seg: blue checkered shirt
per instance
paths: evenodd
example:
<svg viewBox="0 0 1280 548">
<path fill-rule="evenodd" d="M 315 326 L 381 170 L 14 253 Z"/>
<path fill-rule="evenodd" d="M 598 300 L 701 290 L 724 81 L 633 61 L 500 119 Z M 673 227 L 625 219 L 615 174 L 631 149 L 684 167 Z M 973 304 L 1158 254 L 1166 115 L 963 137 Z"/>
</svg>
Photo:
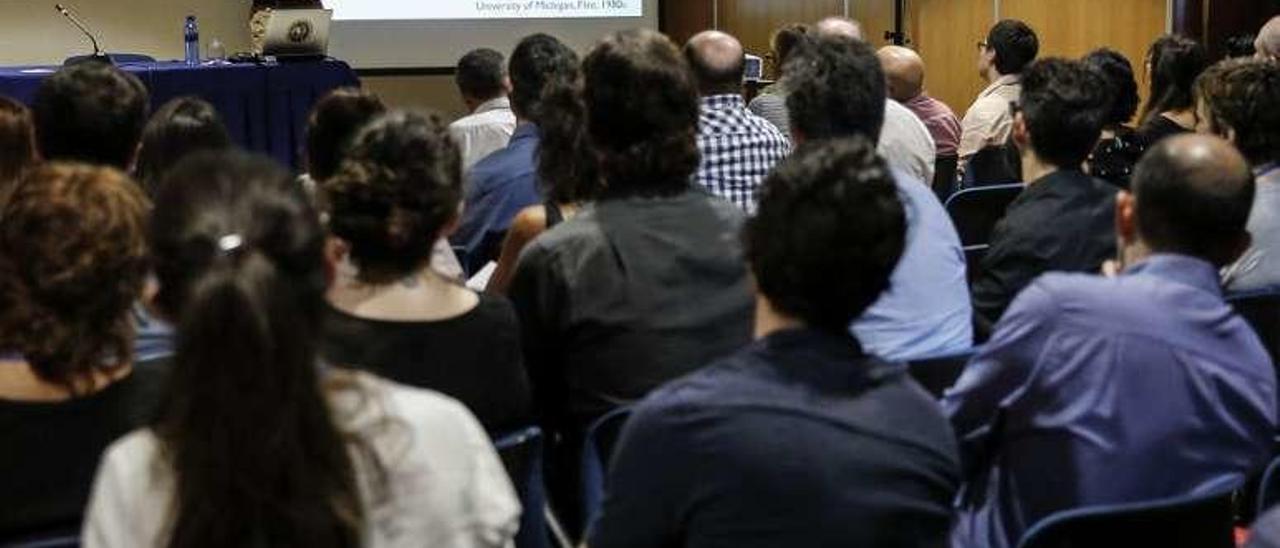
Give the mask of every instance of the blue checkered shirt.
<svg viewBox="0 0 1280 548">
<path fill-rule="evenodd" d="M 717 95 L 702 98 L 702 102 L 697 142 L 702 158 L 696 177 L 698 183 L 714 194 L 725 198 L 749 213 L 754 213 L 756 206 L 756 192 L 763 180 L 776 164 L 791 152 L 790 140 L 771 123 L 748 110 L 743 98 L 738 95 Z"/>
</svg>

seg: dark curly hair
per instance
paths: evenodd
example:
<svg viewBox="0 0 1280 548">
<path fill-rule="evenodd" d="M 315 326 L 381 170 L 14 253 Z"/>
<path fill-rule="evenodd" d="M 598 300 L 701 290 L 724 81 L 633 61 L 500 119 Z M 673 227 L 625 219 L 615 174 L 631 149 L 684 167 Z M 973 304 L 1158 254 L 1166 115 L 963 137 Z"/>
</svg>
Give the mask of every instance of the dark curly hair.
<svg viewBox="0 0 1280 548">
<path fill-rule="evenodd" d="M 770 44 L 772 60 L 777 70 L 781 73 L 781 69 L 805 40 L 809 32 L 809 26 L 802 23 L 789 23 L 778 28 L 771 37 Z"/>
<path fill-rule="evenodd" d="M 808 326 L 846 334 L 849 324 L 864 312 L 889 286 L 890 278 L 904 250 L 907 226 L 905 210 L 890 172 L 871 141 L 861 137 L 809 142 L 783 163 L 763 183 L 758 214 L 746 224 L 743 237 L 747 256 L 761 292 L 777 310 L 804 321 Z"/>
<path fill-rule="evenodd" d="M 1148 50 L 1147 58 L 1150 68 L 1150 88 L 1147 103 L 1141 116 L 1143 124 L 1165 112 L 1192 108 L 1194 104 L 1193 86 L 1196 79 L 1209 64 L 1207 50 L 1197 41 L 1183 36 L 1175 35 L 1166 35 L 1156 40 Z"/>
<path fill-rule="evenodd" d="M 1104 76 L 1080 62 L 1058 58 L 1046 58 L 1033 64 L 1023 72 L 1020 105 L 1030 136 L 1032 148 L 1038 156 L 1053 165 L 1063 169 L 1079 170 L 1098 140 L 1111 105 L 1110 96 Z"/>
<path fill-rule="evenodd" d="M 0 348 L 21 353 L 41 379 L 75 389 L 74 379 L 81 373 L 94 370 L 112 370 L 132 362 L 133 331 L 128 311 L 140 295 L 149 264 L 146 243 L 149 203 L 139 186 L 122 173 L 111 168 L 53 163 L 30 170 L 14 187 L 0 209 Z"/>
<path fill-rule="evenodd" d="M 541 100 L 549 83 L 560 81 L 579 70 L 579 60 L 577 54 L 557 39 L 549 35 L 540 33 L 523 38 L 517 45 L 508 60 L 508 72 L 512 87 L 510 99 L 514 114 L 540 125 L 546 121 L 548 115 L 541 107 Z"/>
<path fill-rule="evenodd" d="M 351 258 L 359 268 L 361 281 L 372 284 L 389 283 L 414 273 L 429 262 L 434 244 L 444 228 L 457 214 L 462 198 L 462 173 L 459 147 L 451 137 L 443 117 L 409 112 L 393 112 L 375 121 L 356 138 L 341 171 L 324 184 L 324 198 L 329 214 L 329 228 L 333 234 L 349 243 Z"/>
<path fill-rule="evenodd" d="M 1039 38 L 1033 29 L 1023 21 L 1011 19 L 1007 19 L 998 22 L 990 30 L 986 40 L 987 46 L 995 52 L 995 67 L 999 73 L 1005 75 L 1022 73 L 1037 57 L 1039 53 Z"/>
<path fill-rule="evenodd" d="M 599 162 L 587 128 L 587 109 L 583 95 L 583 80 L 581 66 L 575 54 L 572 66 L 563 66 L 548 76 L 538 101 L 540 118 L 537 123 L 541 134 L 538 149 L 538 178 L 545 196 L 556 203 L 565 204 L 588 201 L 598 196 L 602 188 Z"/>
<path fill-rule="evenodd" d="M 1098 71 L 1106 80 L 1113 99 L 1105 123 L 1110 126 L 1118 126 L 1127 124 L 1132 120 L 1137 110 L 1140 100 L 1137 81 L 1130 61 L 1120 52 L 1107 48 L 1100 48 L 1086 55 L 1082 60 L 1087 67 Z"/>
<path fill-rule="evenodd" d="M 1234 143 L 1252 165 L 1257 166 L 1280 160 L 1280 86 L 1280 65 L 1273 61 L 1257 61 L 1250 59 L 1231 59 L 1219 63 L 1205 71 L 1196 82 L 1195 91 L 1207 114 L 1209 127 L 1213 132 L 1225 136 L 1231 129 L 1235 132 Z"/>
<path fill-rule="evenodd" d="M 0 96 L 0 191 L 13 183 L 27 170 L 35 165 L 38 159 L 35 147 L 34 123 L 30 110 L 21 103 L 7 97 Z"/>
<path fill-rule="evenodd" d="M 84 63 L 64 68 L 41 83 L 32 106 L 36 124 L 39 149 L 43 158 L 50 161 L 71 161 L 110 166 L 123 170 L 128 169 L 134 158 L 137 146 L 147 119 L 150 103 L 148 91 L 137 77 L 106 63 Z"/>
<path fill-rule="evenodd" d="M 139 150 L 135 175 L 150 195 L 154 194 L 165 172 L 188 155 L 203 150 L 219 150 L 233 147 L 232 140 L 215 107 L 204 100 L 194 97 L 181 97 L 169 101 L 154 113 L 144 129 Z"/>
<path fill-rule="evenodd" d="M 873 49 L 864 42 L 841 36 L 828 36 L 814 39 L 799 49 L 785 67 L 785 80 L 788 91 L 787 103 L 792 127 L 807 139 L 825 139 L 860 135 L 873 142 L 878 141 L 884 121 L 886 98 L 886 83 L 882 66 Z"/>
<path fill-rule="evenodd" d="M 699 108 L 698 96 L 692 74 L 679 50 L 666 36 L 651 30 L 628 30 L 609 35 L 596 45 L 584 61 L 585 87 L 589 131 L 599 155 L 608 195 L 674 195 L 690 188 L 690 179 L 697 168 L 700 158 L 696 142 Z"/>
<path fill-rule="evenodd" d="M 318 184 L 335 175 L 354 136 L 373 119 L 386 112 L 387 108 L 380 98 L 372 93 L 356 88 L 341 88 L 331 92 L 317 102 L 309 116 L 306 139 L 306 156 L 309 175 Z"/>
</svg>

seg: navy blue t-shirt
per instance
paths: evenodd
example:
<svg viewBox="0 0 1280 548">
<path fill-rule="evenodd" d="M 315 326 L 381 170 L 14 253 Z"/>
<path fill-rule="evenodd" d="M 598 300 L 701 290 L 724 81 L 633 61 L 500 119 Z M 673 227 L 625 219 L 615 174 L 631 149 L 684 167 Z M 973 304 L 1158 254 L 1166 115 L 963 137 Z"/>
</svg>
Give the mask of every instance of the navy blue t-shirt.
<svg viewBox="0 0 1280 548">
<path fill-rule="evenodd" d="M 907 377 L 903 368 L 866 356 L 852 336 L 807 330 L 778 332 L 704 369 L 663 387 L 638 406 L 622 435 L 610 470 L 608 491 L 601 516 L 593 528 L 589 544 L 593 548 L 646 547 L 898 547 L 946 546 L 952 522 L 952 502 L 959 485 L 959 462 L 955 438 L 937 403 Z"/>
</svg>

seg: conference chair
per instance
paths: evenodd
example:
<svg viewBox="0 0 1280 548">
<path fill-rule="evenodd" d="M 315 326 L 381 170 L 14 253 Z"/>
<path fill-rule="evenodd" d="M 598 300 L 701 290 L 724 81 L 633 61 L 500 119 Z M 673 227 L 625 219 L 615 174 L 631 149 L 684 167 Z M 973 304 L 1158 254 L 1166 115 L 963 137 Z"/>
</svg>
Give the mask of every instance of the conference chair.
<svg viewBox="0 0 1280 548">
<path fill-rule="evenodd" d="M 28 535 L 15 539 L 8 539 L 0 540 L 0 547 L 5 548 L 80 548 L 80 535 L 77 528 L 61 528 L 37 534 Z"/>
<path fill-rule="evenodd" d="M 1271 289 L 1228 295 L 1227 300 L 1235 309 L 1255 330 L 1275 363 L 1280 364 L 1280 287 Z"/>
<path fill-rule="evenodd" d="M 1013 143 L 1002 145 L 994 145 L 983 148 L 971 157 L 968 161 L 961 182 L 961 188 L 968 188 L 1016 183 L 1021 181 L 1021 158 L 1019 149 Z"/>
<path fill-rule="evenodd" d="M 941 202 L 945 203 L 954 192 L 957 184 L 958 164 L 958 157 L 954 155 L 947 156 L 938 156 L 935 161 L 935 175 L 932 187 L 935 193 Z"/>
<path fill-rule="evenodd" d="M 949 197 L 945 203 L 945 207 L 955 226 L 960 237 L 966 259 L 968 279 L 971 284 L 977 277 L 984 257 L 989 247 L 991 235 L 997 223 L 1003 218 L 1008 207 L 1021 193 L 1026 186 L 1022 184 L 1011 184 L 970 188 L 957 192 Z"/>
<path fill-rule="evenodd" d="M 971 351 L 960 354 L 909 361 L 908 370 L 911 377 L 929 393 L 936 398 L 941 398 L 947 389 L 954 385 L 975 353 Z"/>
<path fill-rule="evenodd" d="M 1280 457 L 1277 457 L 1268 465 L 1263 474 L 1256 493 L 1256 516 L 1260 516 L 1280 502 Z"/>
<path fill-rule="evenodd" d="M 546 494 L 543 479 L 543 434 L 539 427 L 530 427 L 500 437 L 495 441 L 494 445 L 519 496 L 523 509 L 520 528 L 515 540 L 516 548 L 549 548 L 548 537 L 548 523 L 546 517 Z"/>
<path fill-rule="evenodd" d="M 621 432 L 632 411 L 630 407 L 621 407 L 610 412 L 595 421 L 588 429 L 582 453 L 581 480 L 584 524 L 583 531 L 587 531 L 597 516 L 603 503 L 608 465 Z"/>
<path fill-rule="evenodd" d="M 1201 494 L 1134 503 L 1086 507 L 1055 513 L 1035 524 L 1021 539 L 1019 548 L 1091 548 L 1099 546 L 1158 546 L 1164 548 L 1235 548 L 1234 531 L 1233 496 L 1240 484 L 1234 481 L 1224 483 Z"/>
</svg>

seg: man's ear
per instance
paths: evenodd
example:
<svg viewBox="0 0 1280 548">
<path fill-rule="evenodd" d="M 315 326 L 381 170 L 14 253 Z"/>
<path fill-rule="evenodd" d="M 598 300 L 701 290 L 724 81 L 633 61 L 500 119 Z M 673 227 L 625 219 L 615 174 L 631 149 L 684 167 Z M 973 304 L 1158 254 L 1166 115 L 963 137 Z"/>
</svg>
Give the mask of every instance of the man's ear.
<svg viewBox="0 0 1280 548">
<path fill-rule="evenodd" d="M 1133 195 L 1127 191 L 1121 191 L 1117 194 L 1115 216 L 1115 227 L 1119 245 L 1123 248 L 1127 244 L 1135 243 L 1138 238 L 1136 201 Z"/>
<path fill-rule="evenodd" d="M 1027 127 L 1025 118 L 1022 112 L 1017 112 L 1014 117 L 1012 132 L 1013 139 L 1018 148 L 1025 151 L 1031 149 L 1031 140 L 1029 131 Z"/>
</svg>

